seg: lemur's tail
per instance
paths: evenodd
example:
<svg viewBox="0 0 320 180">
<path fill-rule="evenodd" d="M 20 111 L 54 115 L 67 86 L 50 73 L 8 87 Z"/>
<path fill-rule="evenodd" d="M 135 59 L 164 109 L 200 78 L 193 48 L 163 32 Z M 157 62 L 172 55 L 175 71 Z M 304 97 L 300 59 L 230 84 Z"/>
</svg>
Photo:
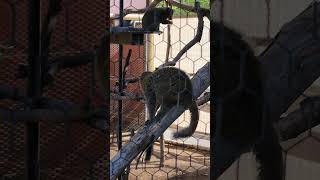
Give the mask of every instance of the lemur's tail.
<svg viewBox="0 0 320 180">
<path fill-rule="evenodd" d="M 189 110 L 191 114 L 191 120 L 189 126 L 174 133 L 173 137 L 176 138 L 180 138 L 192 136 L 192 135 L 195 131 L 196 130 L 199 118 L 198 106 L 197 105 L 195 101 L 194 100 L 189 108 Z"/>
<path fill-rule="evenodd" d="M 260 165 L 259 180 L 282 180 L 283 178 L 283 167 L 282 150 L 275 132 L 271 132 L 268 136 L 255 145 L 253 150 L 256 156 L 256 160 L 258 161 Z"/>
</svg>

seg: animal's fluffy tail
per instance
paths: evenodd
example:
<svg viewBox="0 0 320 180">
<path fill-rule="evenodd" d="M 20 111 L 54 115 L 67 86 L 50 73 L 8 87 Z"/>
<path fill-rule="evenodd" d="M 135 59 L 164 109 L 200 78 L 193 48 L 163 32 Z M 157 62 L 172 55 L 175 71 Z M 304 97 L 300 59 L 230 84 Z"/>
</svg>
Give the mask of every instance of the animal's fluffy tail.
<svg viewBox="0 0 320 180">
<path fill-rule="evenodd" d="M 192 135 L 195 131 L 196 130 L 199 118 L 198 106 L 197 105 L 195 101 L 193 101 L 193 102 L 189 108 L 189 110 L 191 114 L 191 120 L 189 126 L 174 133 L 173 137 L 176 138 L 180 138 L 192 136 Z"/>
<path fill-rule="evenodd" d="M 283 172 L 283 167 L 282 150 L 278 140 L 274 131 L 267 137 L 266 137 L 260 142 L 254 146 L 254 152 L 256 156 L 256 160 L 259 162 L 260 166 L 259 179 L 262 180 L 282 180 Z"/>
</svg>

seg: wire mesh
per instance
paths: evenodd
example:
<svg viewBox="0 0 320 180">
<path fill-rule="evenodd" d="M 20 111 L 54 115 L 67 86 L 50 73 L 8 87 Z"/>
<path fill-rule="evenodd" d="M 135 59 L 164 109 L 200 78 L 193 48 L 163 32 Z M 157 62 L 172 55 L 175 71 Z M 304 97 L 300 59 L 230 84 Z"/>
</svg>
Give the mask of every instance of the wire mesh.
<svg viewBox="0 0 320 180">
<path fill-rule="evenodd" d="M 282 94 L 277 91 L 280 89 L 268 89 L 278 93 L 278 98 L 284 99 L 289 96 L 290 89 L 294 88 L 299 90 L 297 81 L 292 79 L 302 76 L 302 69 L 297 70 L 297 61 L 300 61 L 300 49 L 304 49 L 311 44 L 318 43 L 317 35 L 311 35 L 319 33 L 316 27 L 318 27 L 317 19 L 319 6 L 316 1 L 290 1 L 290 6 L 282 1 L 275 1 L 269 0 L 257 2 L 249 1 L 238 1 L 232 2 L 223 1 L 215 1 L 213 9 L 214 15 L 218 20 L 222 20 L 224 24 L 240 32 L 244 39 L 251 47 L 260 60 L 268 60 L 262 56 L 267 54 L 265 50 L 270 51 L 275 50 L 275 46 L 279 48 L 278 55 L 283 51 L 286 57 L 282 58 L 284 62 L 274 66 L 275 67 L 281 69 L 281 74 L 287 74 L 279 78 L 285 83 L 281 86 Z M 287 123 L 298 123 L 294 119 L 299 111 L 304 108 L 303 102 L 306 98 L 319 96 L 320 92 L 319 84 L 319 80 L 313 81 L 319 76 L 316 76 L 302 94 L 296 97 L 291 103 L 290 107 L 279 107 L 276 111 L 282 111 L 281 118 L 276 123 L 278 128 L 280 128 L 281 143 L 284 163 L 284 175 L 283 179 L 289 180 L 302 179 L 319 179 L 319 172 L 318 157 L 314 151 L 319 145 L 319 126 L 312 124 L 315 112 L 309 109 L 309 111 L 304 111 L 300 118 L 305 116 L 305 120 L 308 125 L 303 127 L 307 127 L 305 131 L 299 133 L 288 139 L 282 139 L 285 134 L 297 130 L 292 129 L 282 132 L 281 120 L 288 118 Z M 240 180 L 257 179 L 257 172 L 255 159 L 253 153 L 246 153 L 234 162 L 218 179 L 235 180 Z M 305 41 L 300 41 L 298 37 L 303 37 Z M 234 52 L 224 51 L 224 53 L 234 54 Z M 301 15 L 300 19 L 294 20 L 296 17 Z M 283 67 L 286 63 L 290 69 Z M 301 33 L 302 28 L 308 29 Z M 308 12 L 304 10 L 309 7 Z M 306 20 L 307 15 L 310 21 Z M 277 106 L 275 103 L 270 106 Z M 275 55 L 271 57 L 277 59 Z M 287 96 L 282 98 L 281 95 Z M 281 34 L 277 33 L 281 30 Z M 224 57 L 232 57 L 227 55 Z M 266 65 L 264 61 L 262 65 Z M 293 128 L 299 127 L 289 126 Z M 217 142 L 216 146 L 220 146 Z M 317 106 L 315 102 L 314 107 Z"/>
<path fill-rule="evenodd" d="M 57 123 L 42 121 L 40 125 L 40 179 L 107 179 L 107 174 L 109 153 L 107 150 L 107 144 L 109 137 L 104 133 L 91 127 L 85 123 Z M 94 45 L 97 45 L 106 28 L 107 14 L 109 10 L 107 1 L 89 1 L 66 0 L 62 2 L 62 11 L 59 13 L 50 46 L 50 57 L 73 55 L 82 52 L 94 51 Z M 14 49 L 1 59 L 0 83 L 6 85 L 15 86 L 24 92 L 26 85 L 26 80 L 16 78 L 18 64 L 27 64 L 26 60 L 27 56 L 27 1 L 10 1 L 2 0 L 0 3 L 1 22 L 0 20 L 0 43 L 6 45 L 15 45 Z M 0 162 L 0 178 L 25 179 L 25 127 L 23 123 L 17 122 L 5 122 L 1 121 L 0 124 L 1 143 L 0 152 L 1 157 Z M 72 69 L 64 69 L 56 76 L 53 84 L 45 88 L 43 96 L 54 99 L 65 101 L 79 105 L 85 105 L 87 102 L 87 97 L 91 97 L 92 79 L 92 65 L 91 63 Z M 1 108 L 22 109 L 22 105 L 12 101 L 1 100 Z M 41 23 L 47 11 L 48 0 L 41 2 Z M 93 100 L 93 105 L 100 105 L 95 100 Z"/>
<path fill-rule="evenodd" d="M 172 139 L 172 133 L 189 125 L 190 119 L 189 111 L 180 116 L 178 120 L 168 128 L 164 135 L 163 166 L 161 166 L 161 155 L 160 140 L 154 144 L 154 151 L 151 160 L 147 162 L 142 159 L 135 169 L 137 157 L 132 162 L 130 168 L 129 179 L 160 179 L 183 178 L 190 176 L 197 179 L 208 179 L 209 166 L 210 162 L 209 150 L 210 146 L 210 118 L 209 105 L 205 104 L 199 107 L 200 118 L 196 132 L 192 137 L 175 140 Z M 144 71 L 152 71 L 157 67 L 165 62 L 166 56 L 170 62 L 177 54 L 196 34 L 198 20 L 195 14 L 174 7 L 175 13 L 173 19 L 173 23 L 168 34 L 168 25 L 161 25 L 160 29 L 163 33 L 159 34 L 145 35 L 144 44 L 139 46 L 124 45 L 124 49 L 132 49 L 133 54 L 130 61 L 127 78 L 139 78 Z M 205 19 L 205 24 L 203 34 L 201 41 L 193 46 L 180 60 L 176 67 L 184 71 L 191 77 L 204 65 L 210 61 L 209 21 Z M 142 128 L 146 120 L 146 110 L 143 102 L 128 100 L 124 100 L 123 117 L 123 133 L 127 135 L 124 138 L 124 145 L 130 138 L 130 131 Z M 111 159 L 118 152 L 116 143 L 117 119 L 118 108 L 116 101 L 110 101 L 113 105 L 111 112 L 112 116 L 111 121 L 111 126 L 114 131 L 111 135 L 110 145 L 111 147 Z M 111 80 L 111 89 L 117 89 L 116 82 L 118 78 L 118 46 L 111 44 Z M 130 1 L 124 0 L 124 9 L 138 10 L 146 7 L 150 3 L 147 1 L 130 0 Z M 138 83 L 132 83 L 125 91 L 142 96 L 143 95 Z M 110 3 L 110 13 L 119 14 L 119 0 L 112 0 Z M 142 16 L 136 15 L 133 21 L 136 28 L 141 27 Z M 195 1 L 178 1 L 182 3 L 187 3 L 193 7 Z M 171 46 L 167 54 L 167 46 L 168 42 Z M 157 7 L 165 7 L 165 4 L 161 4 Z M 201 4 L 202 7 L 207 8 L 206 4 Z M 127 51 L 122 55 L 126 57 Z M 172 39 L 168 41 L 168 35 Z M 132 17 L 129 14 L 127 18 Z"/>
</svg>

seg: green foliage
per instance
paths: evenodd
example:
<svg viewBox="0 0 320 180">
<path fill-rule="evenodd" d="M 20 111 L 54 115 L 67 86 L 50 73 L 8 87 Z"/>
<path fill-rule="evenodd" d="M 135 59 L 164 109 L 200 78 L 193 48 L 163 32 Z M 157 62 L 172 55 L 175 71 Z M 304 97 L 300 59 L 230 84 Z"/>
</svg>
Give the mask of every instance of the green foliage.
<svg viewBox="0 0 320 180">
<path fill-rule="evenodd" d="M 173 7 L 174 12 L 173 16 L 175 17 L 196 16 L 196 14 L 195 13 L 183 10 L 174 6 Z M 204 8 L 208 8 L 209 6 L 210 0 L 199 0 L 200 4 L 200 6 Z M 188 4 L 194 6 L 194 4 L 195 0 L 177 0 L 180 1 L 181 3 Z M 165 7 L 165 3 L 163 2 L 159 4 L 158 7 Z"/>
</svg>

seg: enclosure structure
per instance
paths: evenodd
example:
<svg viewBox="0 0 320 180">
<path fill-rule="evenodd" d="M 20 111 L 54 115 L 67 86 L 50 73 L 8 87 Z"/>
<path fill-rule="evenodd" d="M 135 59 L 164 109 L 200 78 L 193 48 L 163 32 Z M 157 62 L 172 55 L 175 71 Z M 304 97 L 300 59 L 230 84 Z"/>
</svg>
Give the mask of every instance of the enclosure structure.
<svg viewBox="0 0 320 180">
<path fill-rule="evenodd" d="M 125 81 L 139 78 L 144 71 L 153 71 L 161 65 L 174 59 L 188 43 L 197 37 L 197 32 L 201 32 L 200 41 L 196 43 L 184 53 L 175 66 L 176 67 L 186 72 L 189 76 L 194 78 L 196 72 L 210 62 L 209 21 L 206 17 L 202 17 L 204 22 L 203 31 L 198 26 L 202 19 L 199 20 L 196 13 L 178 8 L 177 5 L 171 5 L 158 1 L 153 1 L 159 3 L 156 7 L 168 7 L 174 9 L 173 22 L 171 25 L 160 25 L 160 32 L 145 33 L 143 37 L 143 44 L 139 44 L 135 45 L 129 44 L 111 44 L 110 51 L 111 62 L 110 67 L 111 90 L 115 95 L 111 97 L 111 116 L 110 149 L 111 169 L 118 169 L 115 164 L 126 158 L 120 154 L 128 147 L 145 127 L 146 115 L 146 110 L 143 99 L 143 95 L 140 89 L 139 82 L 129 83 L 121 93 L 119 91 L 119 83 L 121 76 L 125 71 L 126 75 L 121 81 Z M 129 179 L 168 179 L 178 177 L 182 178 L 189 176 L 199 179 L 208 179 L 210 159 L 209 153 L 210 145 L 210 119 L 209 104 L 205 103 L 198 106 L 200 117 L 196 132 L 189 138 L 173 139 L 171 134 L 188 125 L 190 121 L 190 116 L 188 110 L 184 113 L 173 123 L 168 128 L 154 145 L 154 150 L 150 161 L 146 162 L 143 155 L 137 165 L 138 154 L 129 164 L 121 174 Z M 110 5 L 111 20 L 113 16 L 115 21 L 111 22 L 114 26 L 120 25 L 119 20 L 124 13 L 122 26 L 127 27 L 142 28 L 142 21 L 144 10 L 149 7 L 152 1 L 126 0 L 111 0 Z M 195 8 L 195 1 L 176 1 L 175 3 L 183 3 Z M 200 7 L 207 8 L 210 1 L 201 1 Z M 128 66 L 125 66 L 129 51 L 132 50 Z M 120 63 L 119 58 L 122 62 L 122 68 L 119 72 Z M 110 171 L 111 179 L 116 177 Z M 142 145 L 135 144 L 133 149 Z M 122 98 L 118 98 L 122 92 Z M 119 100 L 121 101 L 119 109 Z"/>
<path fill-rule="evenodd" d="M 319 179 L 319 154 L 316 153 L 319 146 L 319 97 L 320 92 L 319 83 L 319 65 L 318 61 L 319 31 L 319 3 L 316 1 L 290 1 L 284 0 L 274 1 L 270 0 L 262 1 L 247 0 L 243 1 L 221 1 L 215 1 L 211 9 L 213 13 L 213 18 L 217 21 L 222 20 L 225 25 L 239 31 L 243 37 L 253 50 L 261 63 L 264 74 L 262 81 L 266 82 L 266 98 L 270 106 L 269 118 L 274 121 L 278 131 L 282 149 L 284 162 L 283 167 L 283 178 L 287 180 L 310 179 Z M 254 157 L 251 153 L 235 152 L 242 154 L 222 172 L 219 179 L 228 180 L 250 180 L 257 179 L 257 174 L 256 163 Z"/>
<path fill-rule="evenodd" d="M 0 110 L 0 157 L 0 179 L 107 179 L 108 159 L 109 155 L 107 147 L 108 138 L 107 134 L 91 125 L 84 119 L 78 116 L 82 120 L 78 121 L 72 113 L 80 107 L 88 105 L 88 99 L 91 107 L 100 107 L 107 111 L 106 101 L 102 102 L 92 92 L 93 76 L 92 65 L 95 47 L 99 44 L 100 39 L 106 31 L 106 25 L 108 9 L 108 1 L 51 1 L 47 0 L 41 1 L 32 0 L 20 1 L 12 1 L 0 0 L 0 7 L 0 45 L 12 47 L 5 54 L 1 54 L 0 61 Z M 47 85 L 40 87 L 40 93 L 36 94 L 39 99 L 32 99 L 30 95 L 30 81 L 36 83 L 28 72 L 29 68 L 37 72 L 42 72 L 30 62 L 38 61 L 42 63 L 48 59 L 48 69 L 52 68 L 56 64 L 58 69 L 53 69 L 53 81 Z M 51 7 L 51 17 L 56 17 L 56 22 L 51 21 L 48 14 L 48 7 Z M 31 76 L 41 80 L 42 74 Z M 48 28 L 46 20 L 52 23 L 47 31 L 43 29 Z M 41 54 L 35 44 L 40 42 Z M 50 36 L 43 36 L 52 30 L 50 42 Z M 34 122 L 34 128 L 30 128 L 29 122 Z M 75 67 L 64 68 L 68 64 Z M 34 156 L 30 156 L 30 152 L 34 152 Z M 10 118 L 5 114 L 10 113 Z"/>
</svg>

